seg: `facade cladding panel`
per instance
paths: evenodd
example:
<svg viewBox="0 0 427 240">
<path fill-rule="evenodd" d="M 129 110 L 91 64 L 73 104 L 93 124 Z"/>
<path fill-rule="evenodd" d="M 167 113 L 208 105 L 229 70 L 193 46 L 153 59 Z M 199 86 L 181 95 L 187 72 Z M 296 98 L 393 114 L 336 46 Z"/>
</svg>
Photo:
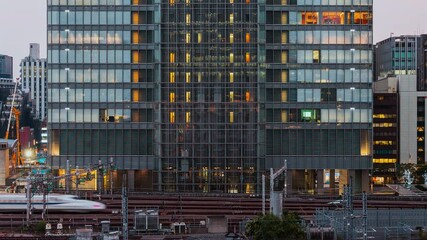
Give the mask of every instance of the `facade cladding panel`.
<svg viewBox="0 0 427 240">
<path fill-rule="evenodd" d="M 261 1 L 247 0 L 193 1 L 189 0 L 145 1 L 138 0 L 94 1 L 67 1 L 51 0 L 48 5 L 49 103 L 49 136 L 51 159 L 56 166 L 63 167 L 66 159 L 81 166 L 114 157 L 120 170 L 149 170 L 153 172 L 151 180 L 153 190 L 242 193 L 261 192 L 261 173 L 272 167 L 280 167 L 286 157 L 292 169 L 367 169 L 372 166 L 371 151 L 372 13 L 372 2 L 367 0 L 309 1 Z"/>
</svg>

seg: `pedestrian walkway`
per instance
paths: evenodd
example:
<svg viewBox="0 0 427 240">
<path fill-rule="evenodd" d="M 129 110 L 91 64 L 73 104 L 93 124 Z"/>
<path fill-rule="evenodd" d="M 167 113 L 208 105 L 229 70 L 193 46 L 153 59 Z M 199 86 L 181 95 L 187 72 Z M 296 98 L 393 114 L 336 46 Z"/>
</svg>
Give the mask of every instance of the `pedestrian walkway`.
<svg viewBox="0 0 427 240">
<path fill-rule="evenodd" d="M 417 191 L 410 189 L 406 188 L 404 185 L 396 184 L 387 184 L 385 185 L 394 191 L 400 195 L 398 196 L 419 196 L 424 194 L 418 190 L 419 191 Z"/>
</svg>

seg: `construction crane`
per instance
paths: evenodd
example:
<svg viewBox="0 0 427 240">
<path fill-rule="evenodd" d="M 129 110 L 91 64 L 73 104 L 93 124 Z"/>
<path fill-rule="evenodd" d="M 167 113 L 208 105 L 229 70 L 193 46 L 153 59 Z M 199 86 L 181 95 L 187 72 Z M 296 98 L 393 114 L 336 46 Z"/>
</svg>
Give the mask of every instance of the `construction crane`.
<svg viewBox="0 0 427 240">
<path fill-rule="evenodd" d="M 15 131 L 16 131 L 17 146 L 17 150 L 13 152 L 12 158 L 13 166 L 16 166 L 16 162 L 18 165 L 22 165 L 21 151 L 20 147 L 20 143 L 19 128 L 20 130 L 19 124 L 20 110 L 16 109 L 14 105 L 16 93 L 17 93 L 17 88 L 20 78 L 17 78 L 15 84 L 14 90 L 12 96 L 12 102 L 10 110 L 7 128 L 5 136 L 5 139 L 8 139 L 9 137 L 10 128 L 12 116 L 13 114 L 15 117 L 15 123 L 16 127 Z"/>
</svg>

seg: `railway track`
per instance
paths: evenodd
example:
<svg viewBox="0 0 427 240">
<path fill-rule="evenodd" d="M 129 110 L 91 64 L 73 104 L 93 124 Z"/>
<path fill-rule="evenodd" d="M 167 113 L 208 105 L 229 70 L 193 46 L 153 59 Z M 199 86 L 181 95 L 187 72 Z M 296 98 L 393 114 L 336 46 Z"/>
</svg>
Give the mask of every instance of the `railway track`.
<svg viewBox="0 0 427 240">
<path fill-rule="evenodd" d="M 174 222 L 184 222 L 187 224 L 198 224 L 202 221 L 206 221 L 208 216 L 221 216 L 227 219 L 229 230 L 232 231 L 239 227 L 239 222 L 262 213 L 262 199 L 259 197 L 219 195 L 215 196 L 190 194 L 189 195 L 145 194 L 133 194 L 129 195 L 128 205 L 129 229 L 134 226 L 135 211 L 139 209 L 155 208 L 159 210 L 159 220 L 165 227 Z M 68 213 L 48 212 L 46 221 L 53 224 L 53 225 L 62 221 L 64 232 L 73 231 L 77 228 L 87 225 L 92 225 L 95 231 L 99 230 L 101 221 L 108 220 L 110 221 L 112 229 L 119 229 L 121 225 L 121 195 L 105 195 L 100 198 L 93 198 L 89 200 L 100 201 L 107 205 L 107 209 L 94 213 Z M 333 199 L 311 198 L 286 198 L 284 204 L 284 210 L 295 213 L 308 220 L 312 219 L 317 208 L 332 207 L 329 203 Z M 368 208 L 375 209 L 404 208 L 427 208 L 427 201 L 421 199 L 388 198 L 368 200 Z M 23 212 L 19 213 L 0 213 L 0 232 L 7 231 L 18 231 L 26 222 L 26 214 Z M 37 212 L 31 215 L 32 222 L 38 222 L 42 221 L 41 214 Z M 354 209 L 362 209 L 362 204 L 361 200 L 354 199 Z M 269 212 L 269 206 L 267 201 L 266 211 Z"/>
</svg>

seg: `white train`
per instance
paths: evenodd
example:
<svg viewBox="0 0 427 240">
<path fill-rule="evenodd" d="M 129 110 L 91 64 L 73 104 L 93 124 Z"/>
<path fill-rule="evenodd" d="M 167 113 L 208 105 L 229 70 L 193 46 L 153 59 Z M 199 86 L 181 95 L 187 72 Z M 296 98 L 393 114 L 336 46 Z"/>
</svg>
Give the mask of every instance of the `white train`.
<svg viewBox="0 0 427 240">
<path fill-rule="evenodd" d="M 81 199 L 76 196 L 72 195 L 48 194 L 46 198 L 46 207 L 47 211 L 75 212 L 88 212 L 99 211 L 105 209 L 106 207 L 103 203 Z M 0 194 L 0 212 L 13 211 L 25 211 L 27 208 L 27 198 L 25 193 L 21 194 Z M 43 195 L 34 195 L 31 199 L 31 206 L 33 210 L 37 211 L 41 211 L 43 208 Z"/>
</svg>

